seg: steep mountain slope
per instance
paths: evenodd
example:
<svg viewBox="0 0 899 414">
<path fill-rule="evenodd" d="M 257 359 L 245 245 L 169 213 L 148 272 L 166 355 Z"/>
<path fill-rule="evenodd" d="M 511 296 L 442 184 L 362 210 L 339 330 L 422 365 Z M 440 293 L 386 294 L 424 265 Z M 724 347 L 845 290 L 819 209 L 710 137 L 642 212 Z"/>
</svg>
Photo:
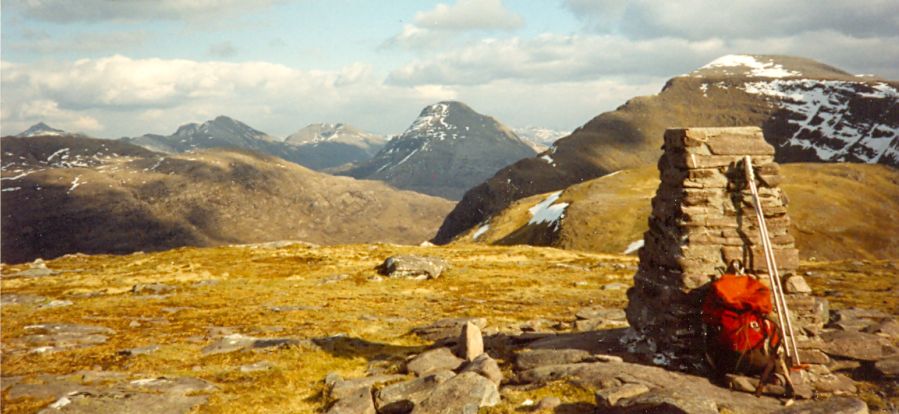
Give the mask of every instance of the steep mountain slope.
<svg viewBox="0 0 899 414">
<path fill-rule="evenodd" d="M 568 187 L 562 191 L 537 195 L 518 200 L 480 225 L 458 236 L 453 243 L 522 244 L 544 245 L 576 250 L 618 254 L 636 249 L 647 228 L 651 205 L 650 201 L 659 185 L 658 172 L 653 166 L 621 171 Z M 788 211 L 792 219 L 791 230 L 802 257 L 829 260 L 852 258 L 899 258 L 899 246 L 895 239 L 899 231 L 899 170 L 888 166 L 841 163 L 796 163 L 782 165 L 783 188 L 789 199 Z"/>
<path fill-rule="evenodd" d="M 431 105 L 423 109 L 419 116 L 403 134 L 393 139 L 373 158 L 346 172 L 350 176 L 384 181 L 396 187 L 457 200 L 470 188 L 489 177 L 501 168 L 525 157 L 534 155 L 535 151 L 525 144 L 509 129 L 494 118 L 480 114 L 461 102 L 447 101 Z"/>
<path fill-rule="evenodd" d="M 391 242 L 398 243 L 418 243 L 433 235 L 439 222 L 452 207 L 452 203 L 439 198 L 393 189 L 382 183 L 321 174 L 276 158 L 240 150 L 216 149 L 177 155 L 159 154 L 121 142 L 109 142 L 125 155 L 104 156 L 109 150 L 65 164 L 54 162 L 64 154 L 86 154 L 99 140 L 60 138 L 48 143 L 35 138 L 20 139 L 7 137 L 2 140 L 4 159 L 27 159 L 32 156 L 37 161 L 12 165 L 2 171 L 2 260 L 10 264 L 42 257 L 47 258 L 75 252 L 96 253 L 124 253 L 142 250 L 158 250 L 188 245 L 201 246 L 294 239 L 317 243 Z M 29 147 L 36 142 L 41 148 Z"/>
<path fill-rule="evenodd" d="M 287 137 L 285 143 L 298 147 L 297 162 L 300 164 L 316 170 L 321 170 L 336 167 L 348 163 L 365 161 L 373 157 L 386 143 L 384 137 L 368 133 L 349 125 L 340 123 L 332 124 L 319 123 L 309 125 Z"/>
<path fill-rule="evenodd" d="M 821 161 L 831 162 L 842 161 L 878 163 L 899 167 L 899 83 L 867 77 L 858 77 L 823 64 L 802 58 L 779 56 L 741 56 L 724 56 L 692 73 L 671 79 L 659 94 L 631 99 L 618 109 L 597 116 L 539 156 L 523 160 L 500 171 L 490 179 L 469 191 L 442 225 L 434 241 L 444 243 L 509 205 L 515 199 L 556 190 L 619 170 L 654 164 L 658 158 L 664 130 L 671 127 L 760 126 L 777 151 L 778 162 Z"/>
</svg>

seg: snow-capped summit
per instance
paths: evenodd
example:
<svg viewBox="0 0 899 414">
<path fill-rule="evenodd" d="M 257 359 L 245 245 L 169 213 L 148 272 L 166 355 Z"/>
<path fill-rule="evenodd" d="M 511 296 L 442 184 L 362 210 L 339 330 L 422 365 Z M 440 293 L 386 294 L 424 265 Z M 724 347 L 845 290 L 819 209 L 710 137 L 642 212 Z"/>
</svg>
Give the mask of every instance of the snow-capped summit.
<svg viewBox="0 0 899 414">
<path fill-rule="evenodd" d="M 732 55 L 723 56 L 701 67 L 699 70 L 719 69 L 727 74 L 747 74 L 748 76 L 759 77 L 779 78 L 801 76 L 801 72 L 785 69 L 781 63 L 776 63 L 774 58 L 769 57 L 746 55 Z"/>
<path fill-rule="evenodd" d="M 542 152 L 549 148 L 557 140 L 571 133 L 569 132 L 555 130 L 548 128 L 533 126 L 527 126 L 522 128 L 514 128 L 513 131 L 519 136 L 521 140 L 528 144 L 538 152 Z"/>
<path fill-rule="evenodd" d="M 383 180 L 398 187 L 457 200 L 468 188 L 481 182 L 502 167 L 527 156 L 535 155 L 535 151 L 526 144 L 510 129 L 495 119 L 478 113 L 464 103 L 453 101 L 443 101 L 425 107 L 407 129 L 399 136 L 390 140 L 374 158 L 346 172 L 346 174 L 358 178 Z"/>
<path fill-rule="evenodd" d="M 200 139 L 206 139 L 224 141 L 230 143 L 237 143 L 255 140 L 272 141 L 272 138 L 267 134 L 257 130 L 241 122 L 226 116 L 220 115 L 214 119 L 200 124 L 192 123 L 180 126 L 174 134 L 176 138 L 193 140 Z"/>
<path fill-rule="evenodd" d="M 18 137 L 50 136 L 60 136 L 71 135 L 71 133 L 58 129 L 50 127 L 50 126 L 43 122 L 39 122 L 33 125 L 24 131 L 16 135 Z"/>
<path fill-rule="evenodd" d="M 366 132 L 344 123 L 317 123 L 308 125 L 287 137 L 284 142 L 297 149 L 300 163 L 311 168 L 319 170 L 337 167 L 346 164 L 366 161 L 376 154 L 385 144 L 384 137 Z"/>
</svg>

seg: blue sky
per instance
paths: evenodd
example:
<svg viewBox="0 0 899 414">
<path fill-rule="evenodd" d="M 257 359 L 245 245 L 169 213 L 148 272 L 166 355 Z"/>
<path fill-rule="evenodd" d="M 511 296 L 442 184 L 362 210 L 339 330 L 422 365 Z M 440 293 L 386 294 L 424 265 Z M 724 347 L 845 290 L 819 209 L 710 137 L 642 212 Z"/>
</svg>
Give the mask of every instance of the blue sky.
<svg viewBox="0 0 899 414">
<path fill-rule="evenodd" d="M 380 134 L 403 131 L 423 106 L 444 99 L 458 99 L 514 127 L 532 125 L 569 131 L 632 97 L 657 92 L 668 78 L 685 73 L 722 55 L 732 53 L 791 54 L 813 58 L 855 73 L 873 73 L 892 79 L 899 79 L 899 1 L 870 0 L 859 5 L 833 0 L 779 2 L 772 0 L 720 2 L 708 0 L 665 1 L 649 0 L 449 0 L 445 1 L 279 0 L 26 0 L 2 2 L 2 135 L 13 134 L 40 120 L 57 127 L 103 137 L 133 136 L 148 133 L 170 134 L 179 124 L 204 121 L 220 114 L 230 115 L 272 135 L 284 136 L 312 122 L 347 122 Z"/>
</svg>

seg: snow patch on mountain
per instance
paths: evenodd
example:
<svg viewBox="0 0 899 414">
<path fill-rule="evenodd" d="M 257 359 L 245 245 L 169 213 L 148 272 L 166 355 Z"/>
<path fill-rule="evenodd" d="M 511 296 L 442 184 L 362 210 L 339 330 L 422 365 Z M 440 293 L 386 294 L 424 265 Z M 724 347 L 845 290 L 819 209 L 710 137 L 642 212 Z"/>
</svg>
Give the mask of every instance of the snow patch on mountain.
<svg viewBox="0 0 899 414">
<path fill-rule="evenodd" d="M 560 225 L 560 220 L 564 217 L 564 213 L 569 203 L 562 203 L 554 204 L 564 191 L 558 191 L 551 194 L 541 202 L 535 205 L 528 210 L 531 216 L 528 225 L 548 223 L 554 227 L 554 230 L 558 230 Z"/>
<path fill-rule="evenodd" d="M 725 55 L 700 68 L 699 70 L 706 69 L 724 69 L 726 75 L 734 75 L 727 69 L 732 68 L 748 68 L 748 76 L 759 77 L 779 78 L 797 76 L 803 76 L 799 72 L 787 70 L 783 66 L 772 61 L 764 62 L 759 61 L 756 57 L 748 55 Z"/>
<path fill-rule="evenodd" d="M 489 228 L 490 228 L 489 223 L 481 226 L 474 232 L 472 236 L 472 240 L 476 240 L 489 230 Z"/>
<path fill-rule="evenodd" d="M 461 136 L 455 131 L 458 127 L 445 121 L 450 112 L 450 105 L 443 102 L 431 105 L 425 108 L 420 115 L 402 135 L 407 135 L 414 134 L 428 138 L 435 138 L 442 141 L 447 138 L 456 139 Z"/>
<path fill-rule="evenodd" d="M 892 106 L 899 104 L 899 92 L 893 87 L 883 82 L 872 85 L 863 82 L 799 79 L 779 79 L 768 81 L 746 82 L 742 89 L 746 92 L 776 99 L 777 104 L 794 114 L 787 122 L 798 127 L 785 144 L 814 150 L 819 159 L 827 161 L 845 161 L 851 156 L 869 163 L 877 163 L 890 149 L 891 143 L 899 139 L 899 123 L 896 119 L 890 124 L 883 122 L 861 122 L 854 120 L 851 104 L 855 98 L 890 100 Z"/>
</svg>

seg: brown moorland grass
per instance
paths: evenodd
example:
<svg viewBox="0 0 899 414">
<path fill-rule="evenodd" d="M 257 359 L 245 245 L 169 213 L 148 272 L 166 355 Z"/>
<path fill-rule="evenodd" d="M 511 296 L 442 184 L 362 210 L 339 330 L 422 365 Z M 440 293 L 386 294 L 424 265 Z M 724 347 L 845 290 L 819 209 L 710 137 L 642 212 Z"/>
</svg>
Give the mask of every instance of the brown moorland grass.
<svg viewBox="0 0 899 414">
<path fill-rule="evenodd" d="M 524 246 L 505 247 L 483 246 L 415 247 L 379 244 L 318 247 L 304 244 L 281 246 L 241 246 L 177 249 L 158 253 L 111 256 L 69 255 L 46 263 L 61 274 L 39 278 L 9 277 L 28 265 L 0 265 L 2 293 L 31 294 L 75 302 L 66 308 L 40 308 L 28 305 L 5 305 L 0 308 L 2 319 L 2 375 L 31 377 L 40 373 L 66 374 L 90 368 L 124 372 L 132 379 L 162 376 L 191 376 L 214 382 L 218 389 L 198 412 L 237 413 L 318 412 L 326 405 L 322 380 L 329 371 L 349 377 L 363 376 L 370 362 L 380 360 L 399 361 L 428 345 L 408 330 L 445 317 L 479 316 L 488 318 L 490 327 L 503 331 L 538 317 L 561 322 L 573 320 L 576 309 L 593 304 L 622 308 L 627 301 L 623 290 L 601 290 L 601 286 L 614 282 L 629 284 L 636 264 L 636 258 Z M 831 291 L 832 307 L 863 306 L 897 313 L 897 264 L 894 260 L 860 262 L 802 263 L 817 294 Z M 24 352 L 19 340 L 29 324 L 56 322 L 104 326 L 116 331 L 104 345 L 43 354 Z M 291 348 L 202 356 L 201 349 L 212 341 L 207 335 L 211 327 L 230 327 L 236 332 L 261 337 L 291 337 L 330 341 L 326 348 L 303 344 Z M 453 266 L 439 279 L 427 281 L 397 280 L 370 281 L 376 274 L 374 268 L 388 256 L 405 253 L 445 257 Z M 540 389 L 508 391 L 502 403 L 488 412 L 517 413 L 522 402 L 554 394 L 574 408 L 592 403 L 594 394 L 572 382 L 562 381 Z M 171 295 L 153 299 L 142 298 L 128 292 L 135 283 L 163 282 L 177 288 Z M 10 400 L 4 391 L 2 403 L 4 413 L 27 413 L 49 404 L 53 400 Z M 152 344 L 162 346 L 156 353 L 132 357 L 119 356 L 117 351 Z M 264 360 L 273 363 L 274 370 L 264 373 L 241 373 L 239 366 Z M 272 306 L 304 307 L 290 312 L 273 312 Z M 877 404 L 875 387 L 867 399 Z"/>
</svg>

